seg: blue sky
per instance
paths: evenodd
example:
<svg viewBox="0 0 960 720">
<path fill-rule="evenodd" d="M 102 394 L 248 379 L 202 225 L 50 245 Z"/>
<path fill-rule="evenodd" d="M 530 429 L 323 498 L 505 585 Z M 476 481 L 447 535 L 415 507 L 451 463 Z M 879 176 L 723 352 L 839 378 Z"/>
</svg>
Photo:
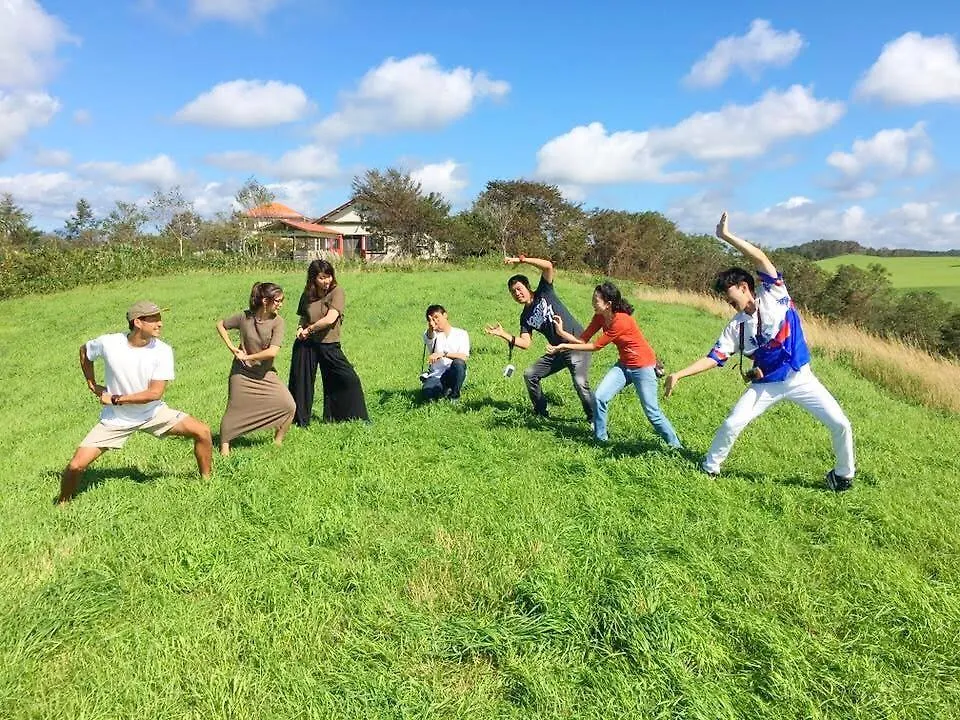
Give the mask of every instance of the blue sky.
<svg viewBox="0 0 960 720">
<path fill-rule="evenodd" d="M 242 181 L 252 174 L 306 215 L 318 215 L 348 199 L 351 177 L 370 167 L 401 166 L 458 207 L 467 207 L 488 180 L 524 177 L 552 182 L 583 206 L 663 211 L 687 231 L 710 232 L 722 208 L 730 211 L 733 228 L 771 247 L 823 237 L 857 240 L 867 245 L 960 248 L 960 151 L 954 130 L 960 107 L 960 7 L 930 2 L 707 3 L 556 3 L 347 2 L 331 0 L 6 0 L 0 4 L 0 192 L 11 192 L 44 228 L 58 228 L 82 195 L 105 215 L 117 200 L 144 200 L 157 188 L 179 185 L 204 215 L 227 210 Z"/>
</svg>

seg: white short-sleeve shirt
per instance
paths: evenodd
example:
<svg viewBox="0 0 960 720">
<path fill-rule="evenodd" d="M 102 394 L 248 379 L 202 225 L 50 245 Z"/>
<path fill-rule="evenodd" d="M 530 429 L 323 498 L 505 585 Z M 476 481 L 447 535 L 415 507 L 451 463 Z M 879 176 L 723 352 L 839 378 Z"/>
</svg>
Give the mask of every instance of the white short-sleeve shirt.
<svg viewBox="0 0 960 720">
<path fill-rule="evenodd" d="M 100 336 L 86 343 L 87 357 L 92 361 L 102 357 L 105 364 L 105 385 L 110 394 L 127 395 L 146 390 L 152 380 L 174 380 L 174 358 L 172 348 L 161 340 L 153 339 L 144 347 L 131 346 L 124 332 Z M 148 403 L 113 406 L 103 406 L 100 419 L 103 424 L 116 427 L 133 427 L 149 421 L 159 409 L 166 406 L 162 399 Z"/>
<path fill-rule="evenodd" d="M 467 331 L 459 328 L 452 327 L 449 333 L 436 332 L 433 338 L 429 338 L 425 332 L 423 338 L 428 354 L 444 352 L 469 355 L 470 351 L 470 340 Z M 453 361 L 449 358 L 441 357 L 430 364 L 429 373 L 431 377 L 440 377 L 449 368 Z"/>
</svg>

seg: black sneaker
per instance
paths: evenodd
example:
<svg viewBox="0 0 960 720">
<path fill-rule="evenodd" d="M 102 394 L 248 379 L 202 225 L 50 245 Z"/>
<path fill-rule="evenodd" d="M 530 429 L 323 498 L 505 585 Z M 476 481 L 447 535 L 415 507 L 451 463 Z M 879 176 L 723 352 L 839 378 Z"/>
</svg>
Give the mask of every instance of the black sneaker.
<svg viewBox="0 0 960 720">
<path fill-rule="evenodd" d="M 836 474 L 834 470 L 830 470 L 825 477 L 825 483 L 827 488 L 836 492 L 841 492 L 851 489 L 854 477 L 844 477 Z"/>
</svg>

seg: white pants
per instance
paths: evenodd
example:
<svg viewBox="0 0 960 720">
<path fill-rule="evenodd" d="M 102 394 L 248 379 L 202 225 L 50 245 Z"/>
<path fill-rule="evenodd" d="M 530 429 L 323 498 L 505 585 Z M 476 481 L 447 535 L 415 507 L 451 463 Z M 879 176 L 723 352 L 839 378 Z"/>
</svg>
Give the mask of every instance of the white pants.
<svg viewBox="0 0 960 720">
<path fill-rule="evenodd" d="M 739 435 L 749 423 L 781 400 L 789 400 L 804 408 L 828 428 L 831 434 L 835 461 L 834 471 L 838 476 L 851 477 L 855 474 L 852 426 L 837 401 L 815 376 L 807 364 L 798 371 L 789 373 L 786 379 L 780 382 L 752 384 L 746 390 L 715 434 L 712 444 L 702 464 L 704 470 L 711 473 L 717 473 Z"/>
</svg>

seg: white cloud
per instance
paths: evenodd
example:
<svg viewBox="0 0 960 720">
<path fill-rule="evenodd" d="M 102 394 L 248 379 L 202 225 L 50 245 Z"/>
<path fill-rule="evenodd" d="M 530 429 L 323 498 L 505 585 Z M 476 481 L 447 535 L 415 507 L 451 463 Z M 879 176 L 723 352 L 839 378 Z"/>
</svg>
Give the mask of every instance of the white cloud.
<svg viewBox="0 0 960 720">
<path fill-rule="evenodd" d="M 1 0 L 0 5 L 0 87 L 36 88 L 42 86 L 50 77 L 56 69 L 55 53 L 58 45 L 63 42 L 75 42 L 63 23 L 57 18 L 47 13 L 36 0 Z"/>
<path fill-rule="evenodd" d="M 608 133 L 601 123 L 595 122 L 588 125 L 574 128 L 567 133 L 552 139 L 542 146 L 538 152 L 537 176 L 564 184 L 597 184 L 627 182 L 654 182 L 687 181 L 697 178 L 695 174 L 682 173 L 664 174 L 663 166 L 672 158 L 664 154 L 657 154 L 650 141 L 650 132 L 625 131 Z"/>
<path fill-rule="evenodd" d="M 335 140 L 357 135 L 440 128 L 469 113 L 477 102 L 486 98 L 500 99 L 509 92 L 510 86 L 506 81 L 492 80 L 484 73 L 461 67 L 450 70 L 442 69 L 432 55 L 420 54 L 400 60 L 389 58 L 362 78 L 357 89 L 344 95 L 341 109 L 323 119 L 315 128 L 320 138 Z"/>
<path fill-rule="evenodd" d="M 18 142 L 34 128 L 46 125 L 61 107 L 59 101 L 44 92 L 8 93 L 0 90 L 0 161 L 14 150 Z"/>
<path fill-rule="evenodd" d="M 817 202 L 804 198 L 805 202 L 784 201 L 755 212 L 730 211 L 731 229 L 739 235 L 768 247 L 780 247 L 820 239 L 854 240 L 871 247 L 897 247 L 938 248 L 956 246 L 959 214 L 955 211 L 942 212 L 937 202 L 914 202 L 871 214 L 860 205 L 828 202 Z M 706 194 L 701 194 L 679 201 L 666 211 L 684 231 L 700 233 L 712 232 L 721 211 L 729 198 Z"/>
<path fill-rule="evenodd" d="M 442 195 L 449 201 L 455 201 L 467 186 L 469 181 L 464 167 L 452 160 L 447 160 L 441 163 L 426 164 L 410 173 L 411 178 L 420 183 L 422 189 L 425 193 L 436 192 Z"/>
<path fill-rule="evenodd" d="M 661 131 L 655 139 L 656 144 L 676 153 L 685 153 L 698 160 L 724 160 L 760 156 L 773 144 L 790 138 L 812 135 L 833 125 L 845 112 L 844 104 L 838 101 L 818 100 L 809 87 L 795 85 L 783 92 L 769 90 L 755 103 L 749 106 L 727 105 L 719 111 L 696 113 L 669 130 Z"/>
<path fill-rule="evenodd" d="M 13 195 L 16 202 L 33 215 L 35 224 L 51 229 L 73 212 L 76 202 L 88 188 L 86 183 L 65 172 L 46 173 L 42 172 L 36 172 L 7 176 L 0 176 L 0 194 L 9 193 Z"/>
<path fill-rule="evenodd" d="M 719 41 L 703 58 L 696 62 L 684 80 L 686 84 L 695 87 L 713 87 L 721 85 L 737 68 L 755 80 L 759 76 L 761 69 L 767 66 L 782 67 L 793 61 L 804 45 L 804 40 L 798 31 L 778 32 L 767 20 L 755 19 L 751 24 L 749 31 L 744 36 L 729 36 Z"/>
<path fill-rule="evenodd" d="M 794 196 L 785 201 L 777 204 L 778 207 L 782 207 L 786 209 L 792 209 L 804 206 L 812 203 L 812 200 L 803 196 Z"/>
<path fill-rule="evenodd" d="M 557 187 L 564 199 L 571 203 L 577 204 L 583 202 L 587 196 L 587 192 L 582 186 L 573 184 L 560 184 Z"/>
<path fill-rule="evenodd" d="M 67 167 L 72 161 L 72 156 L 70 152 L 65 150 L 45 148 L 47 149 L 39 149 L 34 155 L 33 159 L 35 164 L 42 167 Z"/>
<path fill-rule="evenodd" d="M 897 176 L 925 173 L 932 168 L 933 158 L 928 148 L 929 140 L 923 122 L 917 122 L 910 130 L 898 129 L 883 130 L 867 140 L 858 139 L 853 142 L 852 152 L 834 152 L 828 156 L 827 163 L 848 176 L 858 176 L 871 169 L 878 169 Z"/>
<path fill-rule="evenodd" d="M 861 98 L 881 100 L 888 103 L 913 105 L 939 101 L 960 102 L 960 53 L 954 39 L 947 35 L 926 37 L 917 32 L 909 32 L 886 44 L 877 60 L 864 76 L 856 88 L 856 95 Z"/>
<path fill-rule="evenodd" d="M 149 160 L 140 163 L 127 165 L 116 162 L 90 162 L 80 165 L 78 170 L 81 174 L 104 179 L 121 185 L 138 184 L 162 188 L 182 183 L 183 179 L 173 160 L 163 153 Z"/>
<path fill-rule="evenodd" d="M 266 188 L 275 194 L 277 201 L 285 204 L 308 217 L 315 215 L 318 210 L 316 206 L 316 196 L 323 186 L 319 183 L 305 180 L 295 180 L 287 182 L 267 184 Z"/>
<path fill-rule="evenodd" d="M 179 122 L 214 127 L 237 128 L 258 128 L 293 122 L 302 119 L 311 111 L 312 106 L 303 90 L 298 86 L 277 81 L 235 80 L 216 85 L 187 104 L 175 114 L 174 119 Z"/>
<path fill-rule="evenodd" d="M 224 182 L 209 182 L 193 189 L 191 194 L 184 193 L 186 197 L 191 197 L 194 210 L 199 214 L 205 217 L 211 217 L 219 213 L 230 213 L 237 208 L 234 198 L 239 187 L 231 188 Z"/>
<path fill-rule="evenodd" d="M 191 11 L 194 16 L 201 19 L 223 20 L 240 24 L 256 23 L 262 19 L 279 5 L 282 0 L 191 0 Z"/>
<path fill-rule="evenodd" d="M 769 91 L 753 104 L 748 106 L 728 105 L 717 111 L 695 113 L 671 128 L 608 133 L 601 123 L 578 127 L 547 142 L 538 152 L 537 176 L 556 182 L 579 184 L 593 184 L 627 182 L 690 182 L 701 175 L 695 171 L 671 171 L 666 169 L 669 164 L 680 159 L 710 162 L 756 157 L 766 152 L 771 146 L 794 137 L 812 135 L 832 125 L 844 114 L 843 102 L 816 99 L 810 88 L 796 85 L 785 91 Z"/>
<path fill-rule="evenodd" d="M 92 121 L 92 114 L 87 110 L 83 109 L 79 109 L 74 112 L 72 118 L 74 123 L 80 125 L 89 125 Z"/>
<path fill-rule="evenodd" d="M 306 145 L 284 153 L 279 159 L 275 160 L 261 154 L 244 151 L 231 151 L 209 155 L 204 159 L 207 163 L 223 169 L 273 177 L 283 180 L 305 180 L 331 178 L 339 174 L 338 157 L 334 151 L 324 146 L 316 145 Z"/>
</svg>

